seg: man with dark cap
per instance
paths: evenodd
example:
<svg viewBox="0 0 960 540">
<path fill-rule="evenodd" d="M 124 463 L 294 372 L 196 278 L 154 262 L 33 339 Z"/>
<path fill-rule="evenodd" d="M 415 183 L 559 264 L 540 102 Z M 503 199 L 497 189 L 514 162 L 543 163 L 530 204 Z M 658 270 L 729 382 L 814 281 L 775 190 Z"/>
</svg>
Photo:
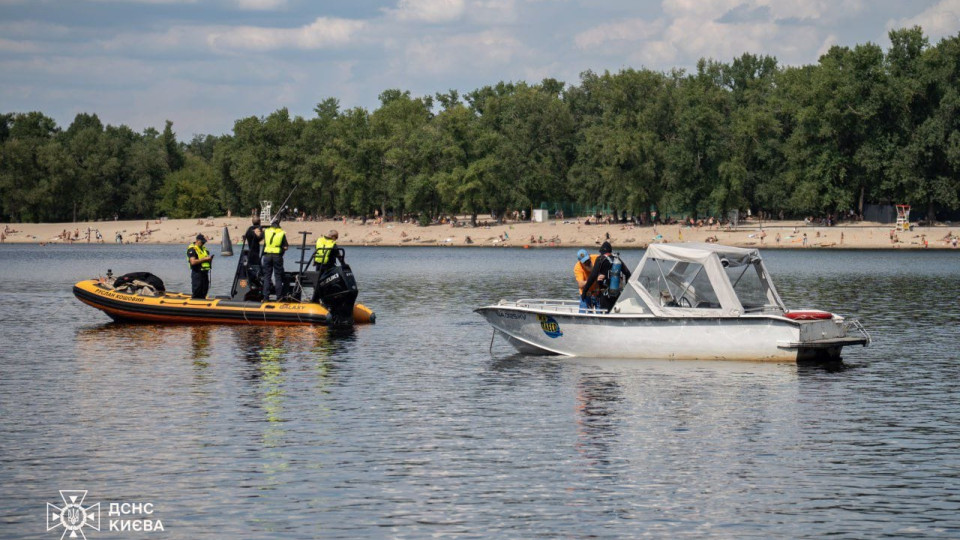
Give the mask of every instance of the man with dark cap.
<svg viewBox="0 0 960 540">
<path fill-rule="evenodd" d="M 260 245 L 264 235 L 261 225 L 260 217 L 254 216 L 252 219 L 252 224 L 246 231 L 244 236 L 249 249 L 248 260 L 250 264 L 259 266 L 260 260 Z"/>
<path fill-rule="evenodd" d="M 279 218 L 275 218 L 264 232 L 264 243 L 263 254 L 261 263 L 264 280 L 263 299 L 269 301 L 271 294 L 275 293 L 278 301 L 283 291 L 283 256 L 288 248 L 288 244 L 285 233 L 281 227 Z M 276 280 L 276 287 L 273 286 Z"/>
<path fill-rule="evenodd" d="M 209 275 L 212 265 L 213 255 L 208 253 L 205 247 L 206 239 L 203 234 L 198 234 L 195 239 L 195 242 L 189 245 L 187 249 L 187 256 L 191 271 L 192 298 L 197 299 L 205 299 L 209 290 L 210 280 Z"/>
<path fill-rule="evenodd" d="M 264 235 L 259 215 L 252 218 L 252 224 L 246 231 L 244 235 L 248 249 L 247 260 L 247 276 L 255 283 L 260 283 L 260 266 L 261 262 L 260 245 Z"/>
<path fill-rule="evenodd" d="M 599 284 L 598 304 L 600 308 L 608 312 L 612 309 L 631 274 L 628 268 L 623 263 L 618 256 L 612 252 L 612 245 L 608 242 L 604 242 L 600 248 L 600 255 L 593 266 L 591 273 L 583 287 L 583 291 L 589 291 L 594 282 Z"/>
</svg>

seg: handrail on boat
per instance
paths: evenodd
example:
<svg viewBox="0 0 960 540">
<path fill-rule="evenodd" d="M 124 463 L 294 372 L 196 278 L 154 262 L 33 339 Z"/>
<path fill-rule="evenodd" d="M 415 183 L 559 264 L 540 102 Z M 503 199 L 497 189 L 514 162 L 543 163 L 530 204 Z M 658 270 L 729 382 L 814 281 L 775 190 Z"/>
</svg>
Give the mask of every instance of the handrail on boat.
<svg viewBox="0 0 960 540">
<path fill-rule="evenodd" d="M 848 319 L 847 321 L 848 327 L 852 327 L 860 333 L 866 340 L 864 346 L 868 346 L 872 343 L 872 339 L 866 329 L 858 319 Z"/>
<path fill-rule="evenodd" d="M 598 314 L 607 314 L 606 310 L 594 308 L 586 309 L 581 309 L 578 301 L 574 300 L 550 299 L 520 299 L 513 301 L 501 299 L 497 305 L 502 306 L 510 306 L 549 311 L 557 313 Z"/>
</svg>

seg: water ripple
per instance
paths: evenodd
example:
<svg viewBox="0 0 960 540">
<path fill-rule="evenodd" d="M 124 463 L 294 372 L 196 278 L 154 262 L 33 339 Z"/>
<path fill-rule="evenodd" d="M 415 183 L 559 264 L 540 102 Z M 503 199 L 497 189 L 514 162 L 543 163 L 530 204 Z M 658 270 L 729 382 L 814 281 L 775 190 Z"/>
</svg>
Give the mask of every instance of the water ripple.
<svg viewBox="0 0 960 540">
<path fill-rule="evenodd" d="M 3 350 L 0 357 L 0 482 L 7 488 L 0 513 L 5 538 L 41 537 L 45 504 L 58 501 L 58 489 L 86 489 L 93 501 L 152 502 L 169 538 L 552 537 L 957 537 L 960 533 L 960 402 L 960 367 L 955 328 L 960 318 L 956 253 L 770 252 L 766 260 L 788 305 L 824 308 L 861 319 L 874 336 L 873 347 L 849 349 L 841 366 L 545 358 L 517 355 L 471 311 L 503 297 L 572 296 L 573 250 L 351 249 L 347 253 L 362 286 L 361 301 L 378 311 L 378 324 L 342 332 L 325 329 L 118 325 L 70 297 L 72 281 L 113 268 L 116 273 L 154 268 L 172 289 L 187 287 L 180 247 L 1 248 L 0 274 L 23 278 L 0 280 Z M 219 264 L 213 286 L 226 284 L 230 265 Z M 628 250 L 623 257 L 634 265 L 642 253 Z"/>
</svg>

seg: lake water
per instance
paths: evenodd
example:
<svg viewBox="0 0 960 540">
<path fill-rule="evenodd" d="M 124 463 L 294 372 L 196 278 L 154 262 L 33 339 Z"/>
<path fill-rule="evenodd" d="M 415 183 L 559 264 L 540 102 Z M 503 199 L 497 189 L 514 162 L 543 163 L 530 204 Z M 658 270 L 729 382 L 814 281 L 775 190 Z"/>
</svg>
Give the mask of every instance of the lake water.
<svg viewBox="0 0 960 540">
<path fill-rule="evenodd" d="M 323 328 L 119 325 L 72 297 L 71 284 L 106 272 L 153 271 L 174 291 L 190 288 L 184 252 L 180 246 L 0 246 L 0 250 L 0 487 L 0 538 L 57 538 L 65 528 L 46 529 L 47 504 L 64 507 L 59 490 L 87 490 L 83 506 L 101 503 L 101 532 L 85 527 L 86 538 L 206 538 L 641 537 L 799 538 L 960 537 L 960 252 L 764 252 L 766 262 L 788 306 L 823 308 L 860 319 L 874 337 L 873 346 L 846 348 L 843 369 L 727 362 L 621 361 L 521 356 L 498 337 L 472 309 L 504 298 L 573 296 L 574 249 L 347 248 L 347 256 L 361 284 L 360 301 L 377 311 L 377 324 L 339 333 Z M 237 258 L 215 259 L 212 294 L 225 294 Z M 150 504 L 151 513 L 107 515 L 111 504 Z M 142 519 L 162 523 L 163 532 L 111 532 L 109 525 L 144 528 Z M 635 266 L 642 252 L 624 250 L 625 261 Z"/>
</svg>

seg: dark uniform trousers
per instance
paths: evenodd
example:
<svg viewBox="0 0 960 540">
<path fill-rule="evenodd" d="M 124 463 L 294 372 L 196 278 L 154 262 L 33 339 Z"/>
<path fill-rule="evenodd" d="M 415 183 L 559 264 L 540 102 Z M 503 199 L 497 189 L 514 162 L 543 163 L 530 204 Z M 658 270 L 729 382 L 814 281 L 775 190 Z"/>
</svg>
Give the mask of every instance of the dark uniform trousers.
<svg viewBox="0 0 960 540">
<path fill-rule="evenodd" d="M 209 271 L 197 270 L 191 270 L 192 298 L 197 299 L 202 299 L 206 298 L 208 293 L 210 284 Z"/>
</svg>

